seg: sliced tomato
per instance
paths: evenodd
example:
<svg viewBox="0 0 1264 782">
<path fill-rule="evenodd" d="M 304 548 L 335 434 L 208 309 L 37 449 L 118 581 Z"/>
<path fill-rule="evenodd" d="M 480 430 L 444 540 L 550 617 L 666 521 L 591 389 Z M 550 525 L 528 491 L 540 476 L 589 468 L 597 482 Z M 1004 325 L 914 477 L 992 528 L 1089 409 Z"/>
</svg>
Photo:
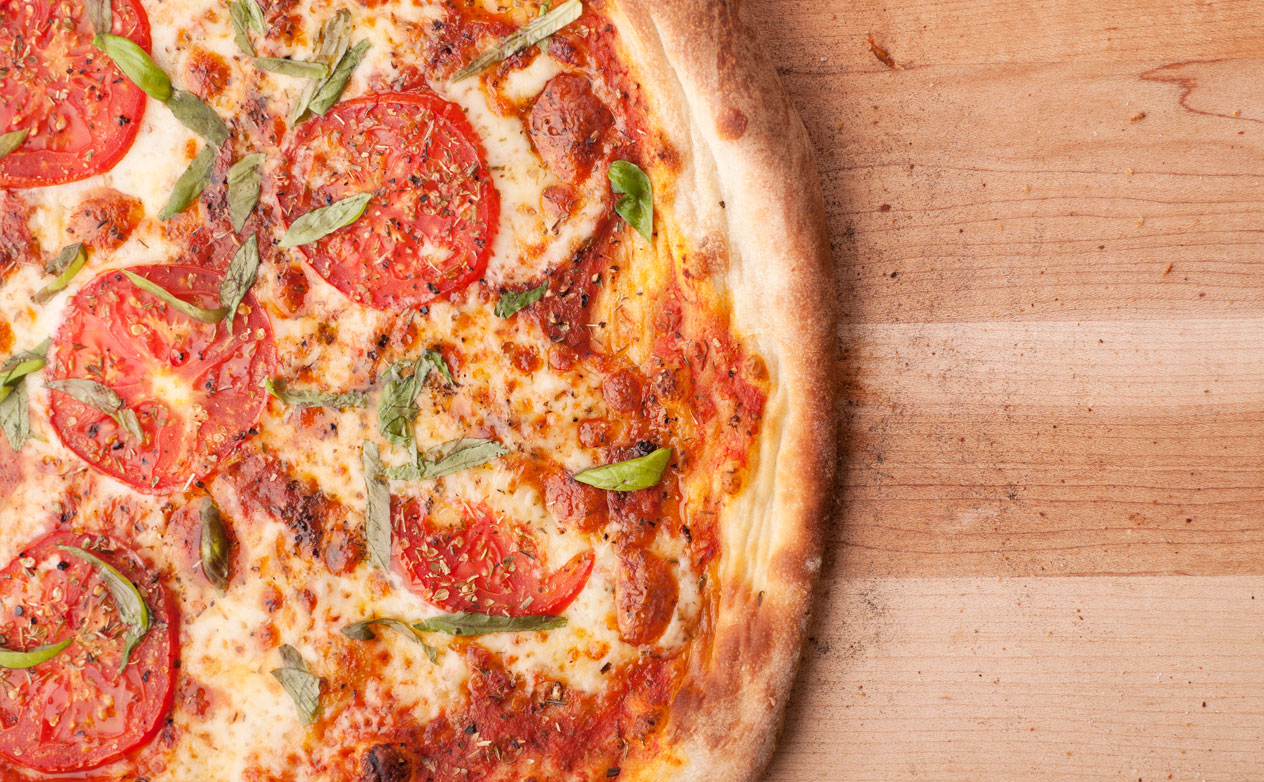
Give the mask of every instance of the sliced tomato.
<svg viewBox="0 0 1264 782">
<path fill-rule="evenodd" d="M 225 323 L 202 324 L 138 287 L 115 269 L 90 282 L 73 300 L 52 347 L 51 379 L 81 378 L 96 381 L 113 390 L 138 417 L 143 436 L 139 441 L 112 417 L 59 391 L 51 392 L 52 424 L 64 443 L 93 467 L 146 493 L 165 493 L 182 488 L 210 473 L 256 427 L 267 399 L 261 383 L 273 373 L 275 354 L 270 322 L 252 294 L 247 295 L 234 320 L 233 336 Z M 130 270 L 192 304 L 208 309 L 217 307 L 222 274 L 199 268 L 180 266 L 146 266 Z"/>
<path fill-rule="evenodd" d="M 153 736 L 173 702 L 174 662 L 177 654 L 176 615 L 170 594 L 135 554 L 102 537 L 57 530 L 31 543 L 0 574 L 0 635 L 3 647 L 20 652 L 73 638 L 70 645 L 51 659 L 27 670 L 0 669 L 0 754 L 14 763 L 47 773 L 62 773 L 94 768 L 128 754 Z M 127 627 L 96 566 L 58 548 L 60 544 L 88 550 L 121 572 L 140 592 L 151 612 L 150 628 L 121 670 Z"/>
<path fill-rule="evenodd" d="M 471 612 L 515 616 L 559 614 L 579 595 L 591 575 L 594 559 L 591 551 L 575 556 L 556 572 L 548 574 L 530 532 L 497 520 L 485 506 L 470 506 L 464 512 L 465 526 L 456 529 L 435 527 L 427 516 L 423 520 L 421 504 L 414 500 L 396 504 L 393 514 L 393 525 L 398 548 L 397 561 L 417 594 L 434 605 L 453 612 Z"/>
<path fill-rule="evenodd" d="M 83 0 L 0 0 L 0 133 L 26 129 L 28 134 L 19 148 L 0 160 L 0 187 L 32 187 L 80 180 L 110 170 L 131 146 L 140 127 L 146 100 L 145 94 L 119 71 L 107 55 L 92 46 L 94 32 Z M 151 47 L 149 22 L 139 0 L 112 0 L 113 34 L 128 38 L 147 51 Z"/>
<path fill-rule="evenodd" d="M 375 194 L 363 216 L 353 224 L 301 248 L 315 271 L 353 300 L 382 309 L 414 307 L 478 281 L 486 267 L 499 216 L 499 196 L 491 180 L 479 139 L 459 107 L 427 92 L 375 94 L 340 103 L 329 112 L 298 127 L 288 147 L 277 189 L 280 204 L 288 222 L 314 209 L 358 193 Z"/>
</svg>

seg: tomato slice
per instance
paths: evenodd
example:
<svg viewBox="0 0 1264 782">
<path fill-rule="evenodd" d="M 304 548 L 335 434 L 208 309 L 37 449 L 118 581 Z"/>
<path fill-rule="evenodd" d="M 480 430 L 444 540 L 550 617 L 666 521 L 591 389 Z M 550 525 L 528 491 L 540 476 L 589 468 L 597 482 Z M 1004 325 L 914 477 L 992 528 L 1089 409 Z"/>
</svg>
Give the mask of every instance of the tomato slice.
<svg viewBox="0 0 1264 782">
<path fill-rule="evenodd" d="M 131 146 L 140 127 L 147 96 L 118 70 L 109 57 L 92 46 L 93 29 L 83 0 L 0 0 L 0 133 L 24 129 L 29 133 L 20 147 L 0 160 L 0 187 L 27 187 L 57 184 L 84 179 L 111 169 Z M 113 33 L 128 38 L 147 51 L 151 45 L 148 19 L 138 0 L 113 0 Z"/>
<path fill-rule="evenodd" d="M 382 309 L 404 308 L 421 305 L 443 294 L 458 291 L 481 277 L 486 267 L 499 216 L 499 196 L 491 180 L 480 143 L 460 108 L 430 93 L 379 93 L 340 103 L 323 116 L 300 125 L 285 153 L 285 165 L 278 179 L 278 199 L 289 223 L 311 210 L 360 192 L 375 194 L 364 215 L 353 224 L 301 249 L 319 274 L 353 300 Z"/>
<path fill-rule="evenodd" d="M 20 651 L 73 638 L 72 643 L 51 659 L 28 670 L 0 669 L 0 755 L 20 765 L 52 774 L 91 769 L 121 757 L 151 738 L 172 705 L 177 640 L 175 614 L 170 594 L 135 555 L 106 538 L 55 530 L 28 545 L 0 574 L 0 635 L 6 648 Z M 57 548 L 59 544 L 87 549 L 117 569 L 139 589 L 152 615 L 149 629 L 120 673 L 126 625 L 96 566 Z"/>
<path fill-rule="evenodd" d="M 269 319 L 252 294 L 247 295 L 235 318 L 233 336 L 228 335 L 227 323 L 207 324 L 195 320 L 138 287 L 115 269 L 89 283 L 73 300 L 53 344 L 50 379 L 82 378 L 96 381 L 115 391 L 138 417 L 143 436 L 139 441 L 110 416 L 59 391 L 51 392 L 52 424 L 64 444 L 96 469 L 144 492 L 158 494 L 180 489 L 210 473 L 256 427 L 267 399 L 261 383 L 272 374 L 276 358 Z M 146 266 L 131 270 L 193 305 L 215 309 L 223 274 L 187 266 Z"/>
<path fill-rule="evenodd" d="M 465 509 L 465 526 L 457 529 L 437 529 L 422 514 L 420 502 L 413 500 L 397 504 L 392 515 L 398 549 L 397 561 L 417 594 L 435 606 L 454 612 L 474 612 L 512 616 L 557 615 L 573 602 L 588 581 L 595 560 L 591 551 L 575 556 L 556 572 L 547 575 L 533 539 L 524 529 L 510 529 L 484 506 L 472 506 Z"/>
</svg>

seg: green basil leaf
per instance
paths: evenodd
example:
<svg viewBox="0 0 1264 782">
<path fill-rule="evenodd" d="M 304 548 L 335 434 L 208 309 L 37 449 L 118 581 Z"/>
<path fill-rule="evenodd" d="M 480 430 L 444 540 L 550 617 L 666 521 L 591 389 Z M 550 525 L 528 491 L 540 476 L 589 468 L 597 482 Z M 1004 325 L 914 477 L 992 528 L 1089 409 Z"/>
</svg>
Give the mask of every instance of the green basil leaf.
<svg viewBox="0 0 1264 782">
<path fill-rule="evenodd" d="M 390 493 L 389 486 L 382 476 L 382 467 L 377 446 L 369 440 L 363 444 L 362 459 L 366 488 L 365 535 L 371 564 L 383 570 L 389 570 L 392 551 Z"/>
<path fill-rule="evenodd" d="M 0 160 L 20 147 L 25 140 L 29 132 L 27 128 L 17 129 L 0 135 Z"/>
<path fill-rule="evenodd" d="M 428 349 L 422 354 L 421 361 L 426 368 L 427 376 L 430 370 L 438 371 L 449 385 L 455 385 L 455 381 L 448 366 L 441 353 L 433 349 Z"/>
<path fill-rule="evenodd" d="M 209 145 L 205 145 L 177 180 L 167 202 L 158 214 L 160 220 L 165 221 L 184 211 L 198 198 L 209 183 L 216 152 L 215 148 Z"/>
<path fill-rule="evenodd" d="M 65 393 L 82 403 L 112 418 L 120 428 L 137 440 L 143 439 L 143 433 L 135 412 L 126 406 L 123 399 L 113 390 L 97 381 L 81 378 L 68 378 L 70 379 L 46 381 L 45 388 Z"/>
<path fill-rule="evenodd" d="M 533 20 L 515 32 L 506 37 L 494 47 L 478 57 L 456 73 L 451 80 L 455 82 L 476 74 L 493 65 L 547 38 L 578 19 L 582 13 L 582 4 L 580 0 L 568 0 L 549 12 Z"/>
<path fill-rule="evenodd" d="M 307 110 L 317 115 L 324 115 L 341 97 L 346 88 L 354 69 L 359 65 L 370 47 L 369 40 L 361 40 L 348 50 L 338 62 L 327 78 L 321 81 L 307 106 Z"/>
<path fill-rule="evenodd" d="M 624 492 L 634 491 L 651 487 L 658 484 L 672 456 L 672 450 L 668 448 L 659 448 L 648 455 L 608 465 L 591 468 L 573 476 L 575 480 L 601 489 Z"/>
<path fill-rule="evenodd" d="M 422 646 L 432 663 L 438 663 L 438 650 L 426 643 L 412 626 L 401 620 L 390 618 L 375 618 L 355 623 L 341 628 L 341 632 L 350 639 L 360 641 L 368 641 L 375 640 L 376 636 L 371 628 L 374 624 L 388 627 Z"/>
<path fill-rule="evenodd" d="M 615 206 L 616 213 L 635 229 L 648 241 L 652 242 L 653 222 L 653 202 L 652 185 L 647 175 L 636 165 L 627 161 L 620 160 L 610 163 L 608 175 L 613 192 L 623 195 L 618 200 Z"/>
<path fill-rule="evenodd" d="M 87 256 L 82 243 L 75 243 L 64 248 L 45 268 L 45 273 L 59 273 L 58 278 L 45 286 L 32 297 L 35 303 L 42 304 L 53 298 L 56 294 L 65 289 L 87 262 Z"/>
<path fill-rule="evenodd" d="M 246 4 L 254 5 L 252 0 L 231 0 L 228 4 L 230 16 L 234 31 L 234 41 L 240 51 L 245 54 L 253 57 L 256 53 L 251 41 L 249 29 L 251 25 L 250 14 Z"/>
<path fill-rule="evenodd" d="M 253 60 L 255 67 L 274 73 L 291 77 L 317 80 L 324 79 L 329 73 L 329 67 L 321 63 L 304 61 L 285 58 L 263 57 L 258 57 Z"/>
<path fill-rule="evenodd" d="M 237 310 L 245 296 L 256 281 L 260 263 L 256 235 L 252 233 L 250 237 L 240 246 L 234 255 L 220 288 L 219 297 L 221 306 L 226 312 L 224 318 L 226 320 L 228 333 L 233 334 L 235 317 Z"/>
<path fill-rule="evenodd" d="M 230 580 L 229 543 L 225 526 L 221 514 L 213 501 L 208 497 L 204 502 L 200 517 L 201 525 L 200 553 L 203 574 L 221 595 L 226 593 Z"/>
<path fill-rule="evenodd" d="M 388 469 L 388 474 L 391 479 L 411 481 L 436 479 L 482 465 L 507 454 L 510 450 L 494 440 L 471 438 L 458 438 L 417 454 L 414 462 Z"/>
<path fill-rule="evenodd" d="M 321 709 L 320 698 L 321 682 L 319 678 L 311 673 L 297 650 L 287 644 L 280 648 L 285 667 L 271 670 L 271 674 L 294 701 L 301 722 L 305 727 L 313 724 L 319 716 Z"/>
<path fill-rule="evenodd" d="M 549 283 L 546 281 L 537 287 L 524 291 L 519 292 L 507 291 L 502 293 L 493 313 L 498 317 L 508 318 L 520 311 L 542 299 L 547 291 Z"/>
<path fill-rule="evenodd" d="M 344 56 L 350 44 L 351 20 L 350 13 L 344 9 L 339 11 L 323 24 L 318 39 L 317 51 L 314 56 L 314 61 L 323 64 L 332 69 Z M 294 111 L 291 118 L 292 124 L 298 124 L 306 115 L 310 102 L 321 85 L 319 82 L 312 82 L 305 87 L 296 102 Z"/>
<path fill-rule="evenodd" d="M 73 642 L 74 638 L 68 638 L 58 643 L 42 645 L 27 651 L 18 651 L 0 648 L 0 668 L 11 669 L 26 669 L 34 667 L 53 658 Z"/>
<path fill-rule="evenodd" d="M 132 652 L 149 631 L 151 620 L 151 612 L 138 588 L 115 568 L 95 555 L 81 548 L 59 544 L 58 548 L 84 560 L 95 566 L 102 577 L 108 590 L 114 599 L 121 619 L 129 628 L 125 638 L 126 645 L 119 669 L 120 673 L 126 668 Z"/>
<path fill-rule="evenodd" d="M 390 368 L 385 377 L 385 382 L 377 407 L 379 430 L 388 441 L 394 444 L 409 447 L 413 444 L 413 422 L 420 411 L 414 402 L 435 363 L 424 354 L 412 364 L 412 374 L 407 377 L 403 376 L 409 366 L 408 362 L 398 362 Z"/>
<path fill-rule="evenodd" d="M 45 366 L 47 353 L 51 343 L 51 339 L 46 339 L 33 349 L 15 354 L 0 364 L 0 400 L 4 399 L 3 392 L 4 388 L 13 386 L 24 377 L 37 371 Z"/>
<path fill-rule="evenodd" d="M 219 323 L 227 316 L 228 310 L 223 307 L 212 309 L 204 309 L 178 298 L 167 290 L 147 279 L 140 276 L 129 270 L 120 270 L 136 286 L 156 297 L 192 319 L 209 324 Z"/>
<path fill-rule="evenodd" d="M 165 103 L 172 98 L 173 88 L 170 79 L 142 48 L 127 38 L 106 33 L 98 33 L 93 40 L 94 46 L 108 55 L 122 73 L 148 95 L 161 102 Z"/>
<path fill-rule="evenodd" d="M 234 231 L 240 232 L 247 219 L 257 205 L 260 197 L 262 181 L 262 166 L 267 157 L 262 153 L 252 153 L 244 156 L 230 167 L 227 174 L 227 197 L 230 216 Z"/>
<path fill-rule="evenodd" d="M 85 4 L 88 16 L 95 34 L 107 34 L 111 32 L 113 27 L 113 13 L 111 0 L 88 0 Z"/>
<path fill-rule="evenodd" d="M 0 429 L 14 452 L 20 451 L 30 437 L 29 398 L 25 378 L 21 378 L 12 385 L 0 386 Z"/>
<path fill-rule="evenodd" d="M 312 243 L 336 231 L 353 223 L 363 215 L 371 198 L 370 193 L 361 193 L 340 200 L 328 206 L 317 208 L 299 217 L 292 223 L 279 243 L 280 247 L 293 247 Z"/>
<path fill-rule="evenodd" d="M 240 0 L 245 9 L 249 27 L 259 34 L 266 35 L 266 22 L 263 11 L 256 0 Z"/>
<path fill-rule="evenodd" d="M 525 632 L 549 630 L 566 626 L 567 620 L 563 617 L 546 615 L 520 616 L 516 617 L 473 613 L 455 613 L 427 619 L 414 625 L 417 630 L 423 632 L 437 632 L 463 637 L 505 632 Z"/>
<path fill-rule="evenodd" d="M 551 0 L 543 0 L 540 5 L 540 10 L 538 16 L 544 17 L 550 10 L 552 4 Z M 547 54 L 549 50 L 549 38 L 546 37 L 540 40 L 538 44 L 540 51 Z"/>
<path fill-rule="evenodd" d="M 220 146 L 226 141 L 229 135 L 228 129 L 223 120 L 213 109 L 193 93 L 176 88 L 166 104 L 176 119 L 188 128 L 215 145 Z"/>
<path fill-rule="evenodd" d="M 269 394 L 288 405 L 298 407 L 327 407 L 340 409 L 369 407 L 369 398 L 368 393 L 357 391 L 338 393 L 330 392 L 290 390 L 285 379 L 265 379 L 264 386 Z"/>
</svg>

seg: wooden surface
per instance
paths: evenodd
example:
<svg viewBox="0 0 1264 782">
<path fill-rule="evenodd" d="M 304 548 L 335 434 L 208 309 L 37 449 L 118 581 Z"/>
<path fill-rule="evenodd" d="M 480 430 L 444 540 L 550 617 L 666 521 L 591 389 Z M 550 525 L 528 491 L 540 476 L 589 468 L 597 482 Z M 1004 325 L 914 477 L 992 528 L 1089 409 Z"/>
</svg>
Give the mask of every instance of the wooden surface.
<svg viewBox="0 0 1264 782">
<path fill-rule="evenodd" d="M 769 46 L 819 151 L 844 315 L 839 335 L 840 484 L 818 611 L 771 780 L 1264 780 L 1264 221 L 1264 6 L 1245 0 L 754 0 Z M 869 51 L 869 33 L 896 61 L 890 69 Z"/>
</svg>

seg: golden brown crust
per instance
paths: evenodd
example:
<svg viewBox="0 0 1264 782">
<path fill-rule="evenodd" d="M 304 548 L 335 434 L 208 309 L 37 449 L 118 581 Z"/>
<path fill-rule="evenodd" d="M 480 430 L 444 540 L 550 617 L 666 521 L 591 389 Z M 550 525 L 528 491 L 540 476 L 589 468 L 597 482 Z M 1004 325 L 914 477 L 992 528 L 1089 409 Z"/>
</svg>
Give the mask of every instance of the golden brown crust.
<svg viewBox="0 0 1264 782">
<path fill-rule="evenodd" d="M 635 778 L 745 782 L 758 778 L 769 760 L 798 663 L 814 581 L 820 565 L 822 529 L 832 487 L 834 433 L 830 378 L 835 314 L 827 225 L 812 150 L 804 129 L 755 35 L 741 0 L 621 0 L 606 10 L 617 20 L 622 40 L 651 104 L 652 125 L 680 155 L 674 192 L 656 193 L 656 208 L 663 203 L 681 255 L 700 250 L 713 257 L 718 245 L 725 262 L 707 261 L 733 302 L 734 331 L 767 362 L 772 384 L 749 484 L 725 512 L 718 576 L 720 600 L 707 618 L 714 636 L 711 645 L 694 644 L 688 673 L 667 728 L 671 751 Z"/>
</svg>

